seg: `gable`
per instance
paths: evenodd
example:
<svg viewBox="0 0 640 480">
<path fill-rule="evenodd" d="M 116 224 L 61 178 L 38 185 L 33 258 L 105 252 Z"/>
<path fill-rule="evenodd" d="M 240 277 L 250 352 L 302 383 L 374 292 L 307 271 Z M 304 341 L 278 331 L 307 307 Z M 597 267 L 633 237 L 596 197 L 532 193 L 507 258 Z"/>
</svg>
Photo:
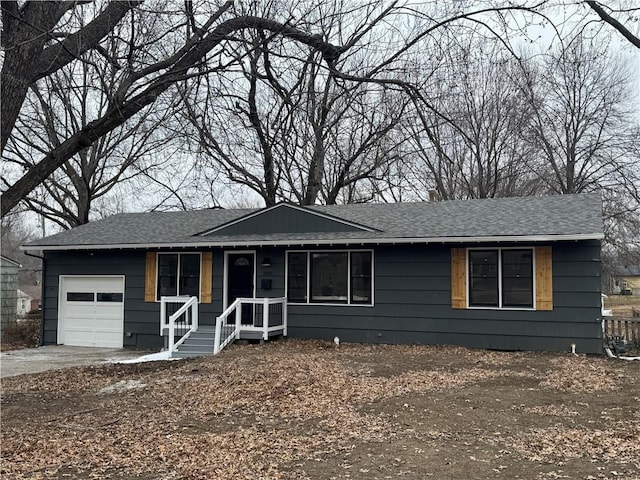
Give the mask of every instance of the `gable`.
<svg viewBox="0 0 640 480">
<path fill-rule="evenodd" d="M 371 228 L 328 215 L 292 205 L 281 204 L 276 206 L 261 210 L 208 231 L 200 233 L 201 236 L 227 236 L 242 235 L 290 233 L 328 233 L 374 231 Z"/>
</svg>

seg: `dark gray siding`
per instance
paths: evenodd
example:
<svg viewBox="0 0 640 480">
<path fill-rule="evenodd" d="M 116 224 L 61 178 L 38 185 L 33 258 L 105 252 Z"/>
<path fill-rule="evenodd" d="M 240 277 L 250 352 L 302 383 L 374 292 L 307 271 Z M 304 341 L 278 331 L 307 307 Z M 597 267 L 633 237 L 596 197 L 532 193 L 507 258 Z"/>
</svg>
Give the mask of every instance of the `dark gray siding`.
<svg viewBox="0 0 640 480">
<path fill-rule="evenodd" d="M 285 206 L 281 206 L 222 228 L 209 236 L 222 235 L 242 235 L 259 233 L 266 235 L 277 233 L 298 233 L 321 232 L 340 232 L 361 231 L 362 229 L 312 213 L 305 212 L 297 209 Z"/>
<path fill-rule="evenodd" d="M 448 344 L 491 349 L 569 351 L 571 343 L 576 343 L 578 352 L 599 354 L 602 350 L 600 323 L 600 242 L 566 242 L 553 245 L 553 263 L 554 309 L 550 311 L 452 309 L 450 295 L 450 245 L 415 245 L 379 246 L 374 248 L 375 306 L 289 305 L 289 337 L 331 339 L 336 335 L 348 342 Z M 99 252 L 47 253 L 44 298 L 44 343 L 56 343 L 57 328 L 58 275 L 79 275 L 116 274 L 125 275 L 125 346 L 160 347 L 164 344 L 159 334 L 159 303 L 144 303 L 145 252 L 121 251 L 117 252 Z M 285 248 L 263 248 L 256 251 L 257 297 L 279 297 L 285 295 Z M 200 323 L 213 325 L 223 306 L 224 250 L 213 250 L 213 303 L 200 305 Z M 271 279 L 271 289 L 262 288 L 262 279 Z M 268 266 L 263 266 L 265 258 L 269 259 Z"/>
<path fill-rule="evenodd" d="M 375 307 L 351 306 L 289 305 L 289 334 L 294 337 L 331 339 L 337 335 L 344 341 L 386 343 L 450 344 L 491 349 L 569 351 L 571 343 L 576 343 L 579 353 L 602 353 L 600 321 L 600 242 L 572 242 L 553 244 L 553 263 L 554 307 L 552 311 L 537 311 L 458 309 L 451 309 L 450 272 L 450 246 L 382 246 L 375 249 Z"/>
<path fill-rule="evenodd" d="M 125 275 L 124 318 L 124 346 L 158 348 L 163 346 L 163 340 L 159 333 L 159 318 L 160 304 L 156 302 L 144 302 L 145 265 L 146 255 L 144 251 L 120 251 L 116 252 L 97 251 L 93 252 L 46 252 L 46 263 L 45 286 L 43 294 L 44 301 L 43 322 L 44 333 L 43 340 L 45 344 L 57 344 L 57 331 L 59 280 L 59 275 Z M 221 298 L 222 286 L 222 255 L 214 253 L 213 282 L 214 302 L 210 304 L 201 304 L 199 319 L 202 324 L 215 324 L 215 316 L 220 313 L 222 306 Z"/>
</svg>

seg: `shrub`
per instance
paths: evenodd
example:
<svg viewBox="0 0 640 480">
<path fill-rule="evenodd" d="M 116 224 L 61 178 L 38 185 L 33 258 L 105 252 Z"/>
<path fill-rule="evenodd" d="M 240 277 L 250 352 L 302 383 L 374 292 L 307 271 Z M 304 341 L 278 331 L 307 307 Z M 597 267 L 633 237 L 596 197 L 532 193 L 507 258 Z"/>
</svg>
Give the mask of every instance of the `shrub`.
<svg viewBox="0 0 640 480">
<path fill-rule="evenodd" d="M 30 319 L 20 320 L 18 322 L 6 325 L 2 334 L 2 338 L 3 344 L 26 347 L 29 348 L 39 346 L 41 342 L 41 318 L 32 318 Z"/>
</svg>

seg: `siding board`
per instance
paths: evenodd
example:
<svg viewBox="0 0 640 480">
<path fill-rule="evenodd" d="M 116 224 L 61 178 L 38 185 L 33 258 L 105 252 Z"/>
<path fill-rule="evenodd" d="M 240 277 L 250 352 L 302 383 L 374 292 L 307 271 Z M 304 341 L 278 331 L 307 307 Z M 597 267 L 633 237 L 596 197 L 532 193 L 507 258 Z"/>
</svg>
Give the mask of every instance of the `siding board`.
<svg viewBox="0 0 640 480">
<path fill-rule="evenodd" d="M 451 255 L 449 246 L 431 245 L 374 246 L 374 306 L 289 305 L 289 336 L 330 340 L 336 335 L 347 342 L 450 344 L 482 348 L 568 351 L 570 343 L 576 343 L 580 353 L 601 353 L 600 310 L 600 263 L 598 242 L 561 242 L 553 245 L 553 311 L 530 311 L 451 308 Z M 146 253 L 137 251 L 113 252 L 46 252 L 45 300 L 44 319 L 44 343 L 55 343 L 57 331 L 58 274 L 125 274 L 125 346 L 162 347 L 162 338 L 158 335 L 159 302 L 144 302 Z M 270 247 L 256 250 L 257 296 L 284 296 L 285 280 L 285 251 L 289 249 Z M 224 264 L 223 249 L 214 249 L 212 263 L 212 304 L 200 304 L 200 324 L 213 325 L 222 308 Z M 272 279 L 272 289 L 261 290 L 261 278 Z M 264 258 L 269 258 L 269 266 L 262 266 Z M 474 245 L 455 246 L 462 249 Z"/>
</svg>

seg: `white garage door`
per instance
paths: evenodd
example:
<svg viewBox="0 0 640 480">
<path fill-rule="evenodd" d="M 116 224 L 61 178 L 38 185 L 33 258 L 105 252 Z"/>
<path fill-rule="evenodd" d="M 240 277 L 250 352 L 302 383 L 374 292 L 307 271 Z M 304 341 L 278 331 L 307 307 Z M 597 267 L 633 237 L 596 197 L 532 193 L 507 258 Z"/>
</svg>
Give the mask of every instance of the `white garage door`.
<svg viewBox="0 0 640 480">
<path fill-rule="evenodd" d="M 124 277 L 102 276 L 71 276 L 61 277 L 60 300 L 60 315 L 59 342 L 67 345 L 123 348 L 124 301 Z"/>
</svg>

